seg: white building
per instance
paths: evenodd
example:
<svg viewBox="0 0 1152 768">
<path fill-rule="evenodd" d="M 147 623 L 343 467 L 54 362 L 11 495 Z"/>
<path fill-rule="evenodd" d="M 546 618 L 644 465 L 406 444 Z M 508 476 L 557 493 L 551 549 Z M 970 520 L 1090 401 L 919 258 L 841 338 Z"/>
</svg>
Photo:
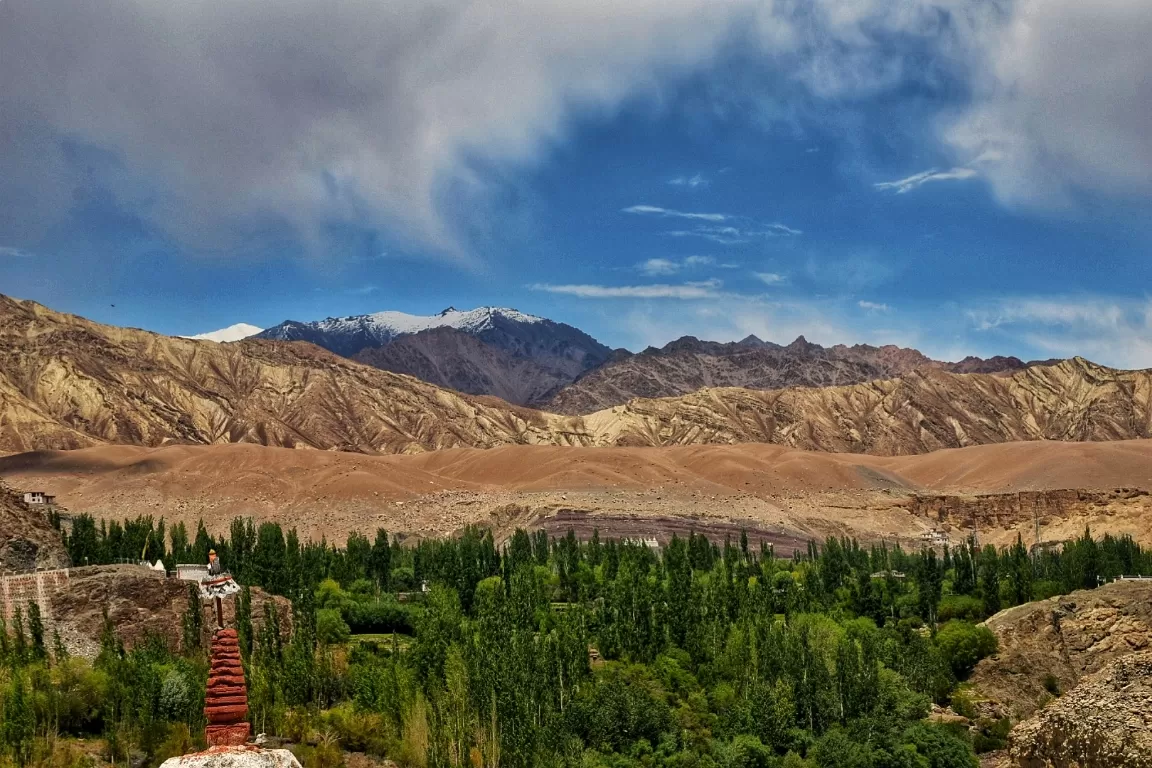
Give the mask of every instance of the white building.
<svg viewBox="0 0 1152 768">
<path fill-rule="evenodd" d="M 208 566 L 199 564 L 177 564 L 176 567 L 177 578 L 181 580 L 199 582 L 208 578 Z"/>
<path fill-rule="evenodd" d="M 55 504 L 55 496 L 47 494 L 42 491 L 31 491 L 24 493 L 23 499 L 26 504 L 33 505 L 51 505 Z"/>
<path fill-rule="evenodd" d="M 922 545 L 930 547 L 943 546 L 949 544 L 949 537 L 945 532 L 935 529 L 931 530 L 920 533 L 920 540 Z"/>
</svg>

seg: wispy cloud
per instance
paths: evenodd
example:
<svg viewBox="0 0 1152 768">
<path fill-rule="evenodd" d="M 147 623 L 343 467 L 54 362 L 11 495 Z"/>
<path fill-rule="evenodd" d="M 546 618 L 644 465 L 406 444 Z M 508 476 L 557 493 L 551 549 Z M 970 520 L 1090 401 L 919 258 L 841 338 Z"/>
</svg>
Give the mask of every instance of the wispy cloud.
<svg viewBox="0 0 1152 768">
<path fill-rule="evenodd" d="M 754 272 L 754 276 L 766 285 L 775 286 L 786 284 L 788 280 L 787 276 L 778 273 L 768 272 Z"/>
<path fill-rule="evenodd" d="M 948 170 L 930 169 L 896 181 L 875 183 L 873 186 L 878 190 L 887 190 L 894 189 L 897 194 L 903 194 L 913 190 L 926 183 L 934 181 L 961 180 L 969 179 L 979 175 L 976 170 L 966 167 L 955 167 Z"/>
<path fill-rule="evenodd" d="M 1109 297 L 1051 297 L 1009 298 L 968 309 L 965 314 L 975 332 L 1017 339 L 1046 354 L 1061 357 L 1080 355 L 1108 365 L 1135 368 L 1152 367 L 1152 301 Z"/>
<path fill-rule="evenodd" d="M 709 256 L 692 255 L 681 259 L 655 258 L 649 259 L 637 266 L 638 270 L 647 275 L 654 276 L 663 276 L 675 274 L 683 270 L 688 270 L 713 264 L 715 260 Z"/>
<path fill-rule="evenodd" d="M 691 176 L 678 176 L 671 179 L 666 183 L 675 186 L 681 186 L 691 188 L 695 188 L 703 186 L 708 186 L 709 182 L 702 174 L 698 173 Z"/>
<path fill-rule="evenodd" d="M 0 258 L 31 258 L 32 254 L 21 249 L 9 246 L 0 246 Z"/>
<path fill-rule="evenodd" d="M 561 285 L 545 284 L 534 284 L 528 287 L 532 290 L 575 296 L 580 298 L 669 299 L 679 299 L 684 300 L 718 298 L 720 294 L 718 290 L 722 284 L 720 280 L 710 280 L 672 285 L 668 284 L 660 284 L 636 286 L 612 286 L 588 284 Z"/>
<path fill-rule="evenodd" d="M 862 309 L 869 312 L 889 312 L 892 308 L 886 303 L 880 303 L 864 300 L 858 301 L 858 306 Z"/>
<path fill-rule="evenodd" d="M 645 215 L 653 215 L 663 217 L 679 218 L 717 222 L 726 221 L 733 217 L 727 214 L 715 213 L 687 212 L 650 205 L 634 205 L 621 210 L 626 213 Z"/>
<path fill-rule="evenodd" d="M 762 238 L 789 237 L 803 235 L 802 231 L 780 223 L 773 223 L 765 225 L 755 225 L 751 228 L 732 226 L 699 226 L 691 230 L 674 230 L 666 233 L 675 237 L 699 237 L 723 245 L 731 245 L 749 242 L 753 239 Z"/>
</svg>

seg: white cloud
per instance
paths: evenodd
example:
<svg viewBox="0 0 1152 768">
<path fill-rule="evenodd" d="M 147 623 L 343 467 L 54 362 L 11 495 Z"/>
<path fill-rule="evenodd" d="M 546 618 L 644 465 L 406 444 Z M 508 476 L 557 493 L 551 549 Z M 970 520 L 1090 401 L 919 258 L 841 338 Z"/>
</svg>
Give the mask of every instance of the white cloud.
<svg viewBox="0 0 1152 768">
<path fill-rule="evenodd" d="M 0 246 L 0 258 L 30 258 L 32 254 L 21 249 L 9 246 Z"/>
<path fill-rule="evenodd" d="M 663 258 L 652 258 L 638 265 L 639 271 L 650 276 L 664 276 L 678 273 L 682 270 L 689 270 L 704 266 L 712 265 L 714 261 L 713 257 L 707 256 L 692 255 L 678 260 Z"/>
<path fill-rule="evenodd" d="M 788 281 L 787 276 L 778 273 L 764 272 L 757 272 L 753 273 L 755 277 L 767 285 L 772 286 L 776 286 L 784 284 Z"/>
<path fill-rule="evenodd" d="M 1125 299 L 1110 297 L 1051 297 L 1008 298 L 968 309 L 965 313 L 974 331 L 981 334 L 994 334 L 1001 339 L 1014 339 L 1027 344 L 1049 356 L 1064 357 L 1079 355 L 1107 365 L 1132 368 L 1152 367 L 1152 300 Z"/>
<path fill-rule="evenodd" d="M 532 290 L 576 296 L 580 298 L 673 299 L 687 300 L 717 298 L 719 294 L 718 290 L 722 284 L 719 280 L 713 280 L 690 282 L 678 285 L 661 284 L 638 286 L 575 285 L 536 284 L 529 286 Z"/>
<path fill-rule="evenodd" d="M 662 258 L 652 258 L 642 263 L 639 267 L 640 271 L 648 275 L 669 275 L 677 273 L 682 265 L 678 262 Z"/>
<path fill-rule="evenodd" d="M 971 104 L 942 130 L 941 142 L 962 160 L 992 150 L 1003 160 L 979 171 L 1006 203 L 1043 201 L 1079 187 L 1120 194 L 1152 192 L 1152 77 L 1152 17 L 1146 0 L 1022 0 L 982 3 L 960 0 L 855 1 L 663 0 L 482 3 L 454 0 L 384 4 L 371 0 L 201 0 L 109 0 L 98 4 L 57 0 L 3 0 L 0 4 L 0 132 L 7 144 L 0 156 L 0 239 L 29 243 L 69 214 L 77 190 L 105 187 L 120 207 L 182 243 L 196 247 L 212 236 L 231 243 L 270 229 L 316 238 L 331 224 L 356 223 L 432 248 L 457 249 L 469 224 L 488 223 L 489 179 L 477 166 L 502 172 L 531 167 L 569 137 L 575 116 L 610 119 L 624 103 L 662 104 L 676 83 L 710 70 L 738 37 L 751 48 L 740 52 L 776 82 L 795 82 L 817 99 L 863 98 L 909 82 L 925 54 L 948 65 L 972 94 Z M 67 150 L 60 139 L 110 159 L 97 170 Z"/>
<path fill-rule="evenodd" d="M 973 32 L 972 105 L 947 125 L 942 138 L 960 155 L 992 154 L 999 160 L 980 169 L 999 199 L 1008 204 L 1065 205 L 1075 198 L 1074 190 L 1090 190 L 1110 195 L 1152 195 L 1152 79 L 1146 75 L 1152 71 L 1152 10 L 1146 0 L 1015 0 L 1002 16 L 984 20 Z"/>
<path fill-rule="evenodd" d="M 858 306 L 862 309 L 871 312 L 888 312 L 892 309 L 887 303 L 878 303 L 865 300 L 858 301 Z"/>
<path fill-rule="evenodd" d="M 752 225 L 759 228 L 749 228 L 733 226 L 699 226 L 691 230 L 675 230 L 665 233 L 671 236 L 678 237 L 699 237 L 723 245 L 732 245 L 746 243 L 755 238 L 769 238 L 798 236 L 804 233 L 800 230 L 778 223 L 763 225 Z"/>
<path fill-rule="evenodd" d="M 668 184 L 675 186 L 685 186 L 692 189 L 703 186 L 707 186 L 710 183 L 702 174 L 698 173 L 690 177 L 686 176 L 680 176 L 669 179 Z"/>
<path fill-rule="evenodd" d="M 898 194 L 904 194 L 928 182 L 950 180 L 963 180 L 972 178 L 978 175 L 976 170 L 965 167 L 957 167 L 944 171 L 932 169 L 896 181 L 875 183 L 874 187 L 879 190 L 895 189 Z"/>
<path fill-rule="evenodd" d="M 714 213 L 684 212 L 672 209 L 648 205 L 635 205 L 623 209 L 624 213 L 655 215 L 666 217 L 702 220 L 712 222 L 723 222 L 733 217 L 726 214 Z"/>
</svg>

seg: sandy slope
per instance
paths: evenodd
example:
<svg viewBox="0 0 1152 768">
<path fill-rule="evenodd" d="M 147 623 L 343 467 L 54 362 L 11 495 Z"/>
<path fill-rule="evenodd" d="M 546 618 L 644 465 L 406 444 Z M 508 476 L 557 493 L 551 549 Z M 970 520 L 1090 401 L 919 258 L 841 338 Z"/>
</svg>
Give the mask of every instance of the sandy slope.
<svg viewBox="0 0 1152 768">
<path fill-rule="evenodd" d="M 656 533 L 675 528 L 671 520 L 697 520 L 701 526 L 736 524 L 773 530 L 782 539 L 845 533 L 869 538 L 913 536 L 938 524 L 912 502 L 918 495 L 995 494 L 1066 489 L 1152 488 L 1152 440 L 1104 443 L 1021 443 L 972 447 L 910 457 L 884 457 L 800 451 L 767 444 L 657 448 L 571 448 L 547 446 L 506 446 L 487 450 L 454 449 L 409 456 L 375 456 L 245 445 L 145 447 L 109 446 L 70 451 L 24 453 L 0 458 L 0 476 L 15 486 L 52 490 L 69 509 L 117 518 L 147 513 L 193 524 L 200 518 L 219 531 L 237 514 L 298 526 L 303 535 L 342 538 L 350 530 L 372 531 L 377 527 L 419 534 L 444 534 L 474 521 L 503 527 L 544 524 L 554 530 L 590 514 L 603 529 L 633 530 L 639 517 Z M 1146 537 L 1146 496 L 1115 504 L 1049 508 L 1046 524 L 1062 536 L 1085 525 Z M 1001 500 L 989 508 L 986 536 L 1014 537 L 1016 529 L 1027 533 L 1031 513 L 1006 514 Z"/>
</svg>

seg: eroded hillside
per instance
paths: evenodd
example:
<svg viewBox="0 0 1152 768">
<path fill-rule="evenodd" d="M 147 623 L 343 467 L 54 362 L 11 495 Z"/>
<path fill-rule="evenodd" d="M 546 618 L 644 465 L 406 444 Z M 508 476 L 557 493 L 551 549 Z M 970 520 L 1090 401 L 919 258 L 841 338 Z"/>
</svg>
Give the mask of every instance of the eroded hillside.
<svg viewBox="0 0 1152 768">
<path fill-rule="evenodd" d="M 761 391 L 735 388 L 705 389 L 675 398 L 640 399 L 584 416 L 561 416 L 514 406 L 495 398 L 468 396 L 341 358 L 306 343 L 251 340 L 224 345 L 102 325 L 0 296 L 0 450 L 68 449 L 104 444 L 146 445 L 244 443 L 376 453 L 412 453 L 456 447 L 489 448 L 502 445 L 661 446 L 763 442 L 810 450 L 887 455 L 919 454 L 946 448 L 1029 440 L 1098 441 L 1149 437 L 1152 432 L 1152 374 L 1148 371 L 1116 371 L 1077 358 L 1048 366 L 1036 365 L 1004 375 L 917 369 L 902 377 L 844 386 Z"/>
<path fill-rule="evenodd" d="M 402 453 L 461 446 L 484 447 L 513 443 L 565 442 L 565 420 L 495 401 L 481 402 L 407 377 L 356 364 L 308 344 L 252 341 L 226 345 L 168 337 L 143 331 L 101 325 L 46 309 L 38 304 L 0 297 L 0 450 L 67 449 L 102 444 L 241 443 L 371 452 Z"/>
</svg>

